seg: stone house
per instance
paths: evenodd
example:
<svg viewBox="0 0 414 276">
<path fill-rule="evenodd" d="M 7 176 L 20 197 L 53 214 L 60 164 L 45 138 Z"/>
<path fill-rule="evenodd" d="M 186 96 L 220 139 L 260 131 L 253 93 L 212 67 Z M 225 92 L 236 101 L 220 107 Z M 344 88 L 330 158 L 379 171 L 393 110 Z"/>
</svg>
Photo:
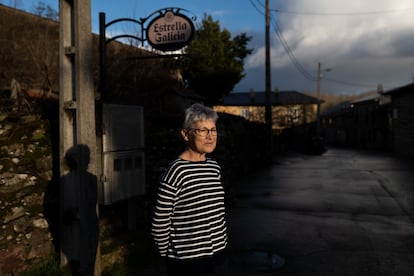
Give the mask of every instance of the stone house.
<svg viewBox="0 0 414 276">
<path fill-rule="evenodd" d="M 272 117 L 272 126 L 274 133 L 280 133 L 283 129 L 308 124 L 316 121 L 318 99 L 296 91 L 281 91 L 271 93 Z M 214 106 L 215 111 L 241 116 L 250 121 L 254 122 L 265 123 L 265 113 L 266 97 L 265 92 L 251 92 L 249 93 L 231 93 L 223 99 L 221 103 Z"/>
</svg>

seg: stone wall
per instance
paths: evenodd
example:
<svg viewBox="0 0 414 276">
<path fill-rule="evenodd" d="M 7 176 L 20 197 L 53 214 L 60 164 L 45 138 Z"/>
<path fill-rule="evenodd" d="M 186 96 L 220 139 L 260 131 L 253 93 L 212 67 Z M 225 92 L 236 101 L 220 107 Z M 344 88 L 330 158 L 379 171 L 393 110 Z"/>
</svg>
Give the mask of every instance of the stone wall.
<svg viewBox="0 0 414 276">
<path fill-rule="evenodd" d="M 44 199 L 48 184 L 52 177 L 52 156 L 49 121 L 41 119 L 40 115 L 22 114 L 17 110 L 7 113 L 3 111 L 0 115 L 0 216 L 1 220 L 0 239 L 0 275 L 7 275 L 23 269 L 33 261 L 38 258 L 49 256 L 54 253 L 53 239 L 49 229 L 49 225 L 44 212 Z"/>
</svg>

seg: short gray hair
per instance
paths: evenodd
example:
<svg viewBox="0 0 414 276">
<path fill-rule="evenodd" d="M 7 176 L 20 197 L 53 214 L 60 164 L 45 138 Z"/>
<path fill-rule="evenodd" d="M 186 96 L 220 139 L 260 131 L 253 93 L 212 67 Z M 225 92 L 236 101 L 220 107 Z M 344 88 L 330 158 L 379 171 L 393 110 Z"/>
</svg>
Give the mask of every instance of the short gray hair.
<svg viewBox="0 0 414 276">
<path fill-rule="evenodd" d="M 187 108 L 185 112 L 185 117 L 183 125 L 183 129 L 187 130 L 191 128 L 194 123 L 199 121 L 206 120 L 212 120 L 216 122 L 218 118 L 218 115 L 216 111 L 215 111 L 211 108 L 198 103 L 196 103 Z"/>
</svg>

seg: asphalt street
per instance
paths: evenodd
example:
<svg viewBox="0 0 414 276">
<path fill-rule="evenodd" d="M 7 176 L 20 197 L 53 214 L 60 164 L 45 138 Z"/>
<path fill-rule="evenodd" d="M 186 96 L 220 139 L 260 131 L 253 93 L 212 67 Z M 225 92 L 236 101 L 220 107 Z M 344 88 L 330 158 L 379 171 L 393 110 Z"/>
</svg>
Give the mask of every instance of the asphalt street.
<svg viewBox="0 0 414 276">
<path fill-rule="evenodd" d="M 274 164 L 260 170 L 244 179 L 234 187 L 235 202 L 228 212 L 228 221 L 231 257 L 228 268 L 228 275 L 392 275 L 404 276 L 414 274 L 414 168 L 412 160 L 400 160 L 386 154 L 342 149 L 329 149 L 324 155 L 314 156 L 294 154 L 281 157 L 277 156 Z"/>
</svg>

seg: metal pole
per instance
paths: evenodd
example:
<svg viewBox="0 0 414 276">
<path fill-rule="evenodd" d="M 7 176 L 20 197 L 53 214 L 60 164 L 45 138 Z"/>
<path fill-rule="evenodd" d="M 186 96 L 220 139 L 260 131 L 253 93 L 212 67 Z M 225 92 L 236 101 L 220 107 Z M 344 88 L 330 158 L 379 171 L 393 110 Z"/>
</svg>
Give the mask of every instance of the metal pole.
<svg viewBox="0 0 414 276">
<path fill-rule="evenodd" d="M 265 109 L 265 119 L 267 130 L 269 133 L 269 147 L 270 159 L 272 159 L 273 149 L 272 125 L 272 110 L 271 95 L 271 77 L 270 54 L 270 23 L 269 4 L 269 0 L 266 0 L 265 31 L 265 42 L 266 46 L 265 53 L 265 94 L 266 98 Z"/>
<path fill-rule="evenodd" d="M 106 18 L 105 13 L 101 12 L 99 14 L 99 46 L 100 62 L 100 66 L 99 70 L 100 74 L 99 79 L 99 90 L 101 98 L 104 96 L 106 72 L 105 70 L 106 64 Z"/>
</svg>

